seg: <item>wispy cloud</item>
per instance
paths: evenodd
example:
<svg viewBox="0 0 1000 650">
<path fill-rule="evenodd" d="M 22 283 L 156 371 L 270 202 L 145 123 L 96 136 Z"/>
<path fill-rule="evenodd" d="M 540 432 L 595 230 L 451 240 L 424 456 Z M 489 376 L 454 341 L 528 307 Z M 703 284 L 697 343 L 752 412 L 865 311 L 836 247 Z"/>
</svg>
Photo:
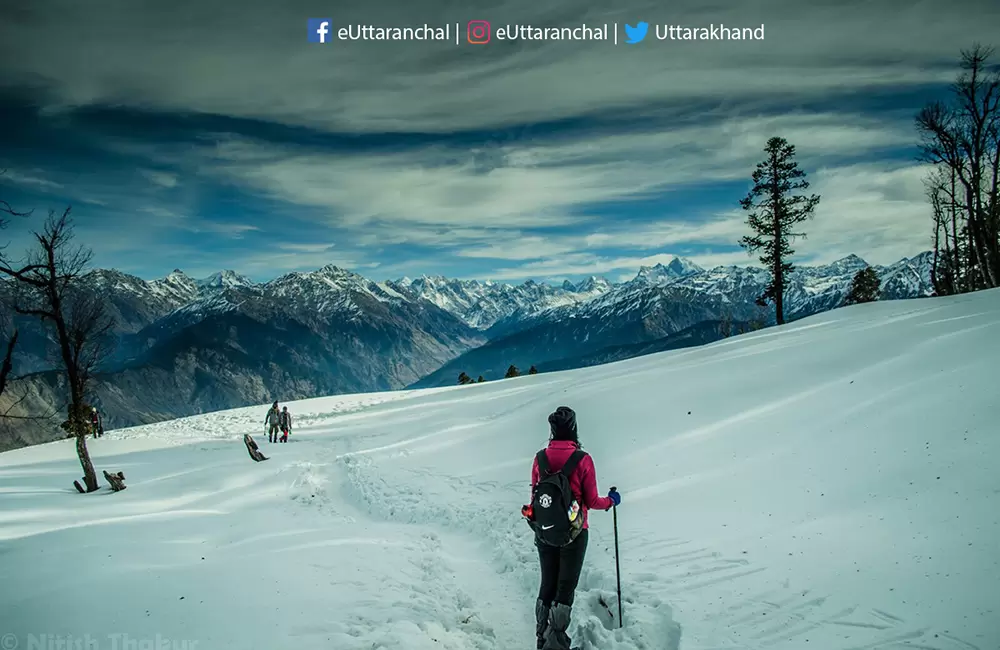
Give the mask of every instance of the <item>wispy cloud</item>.
<svg viewBox="0 0 1000 650">
<path fill-rule="evenodd" d="M 231 262 L 247 272 L 301 270 L 311 263 L 337 263 L 354 268 L 409 268 L 433 273 L 443 254 L 453 259 L 522 262 L 516 267 L 479 266 L 474 275 L 493 273 L 500 279 L 613 272 L 679 254 L 704 262 L 754 264 L 754 258 L 731 250 L 746 231 L 745 216 L 736 206 L 768 136 L 778 131 L 797 144 L 800 161 L 823 199 L 807 240 L 795 243 L 802 260 L 827 261 L 853 252 L 879 262 L 912 254 L 927 247 L 921 219 L 926 217 L 920 167 L 856 161 L 908 144 L 910 137 L 901 125 L 853 115 L 791 114 L 617 135 L 583 132 L 497 146 L 491 171 L 479 173 L 472 153 L 444 145 L 398 150 L 324 153 L 297 145 L 280 145 L 229 135 L 201 148 L 187 148 L 184 155 L 147 151 L 149 158 L 174 165 L 170 178 L 186 175 L 264 195 L 298 214 L 297 219 L 338 242 L 336 250 L 328 243 L 299 242 L 271 220 L 217 221 L 150 194 L 135 211 L 152 216 L 158 233 L 168 228 L 235 239 L 256 233 L 275 243 L 276 251 L 262 255 L 255 246 Z M 635 202 L 655 199 L 659 213 L 636 213 Z M 417 247 L 400 260 L 384 248 Z M 148 229 L 149 221 L 135 223 L 136 229 Z M 91 196 L 92 187 L 74 188 Z M 728 184 L 724 195 L 718 191 L 719 183 Z M 703 188 L 691 198 L 689 187 Z"/>
<path fill-rule="evenodd" d="M 143 205 L 137 208 L 138 212 L 146 214 L 156 219 L 174 221 L 186 221 L 190 216 L 178 212 L 173 209 L 165 207 L 162 205 Z"/>
<path fill-rule="evenodd" d="M 482 174 L 469 151 L 440 146 L 400 151 L 327 154 L 241 139 L 224 141 L 221 146 L 201 150 L 195 174 L 215 177 L 284 202 L 321 210 L 328 225 L 351 232 L 354 237 L 413 244 L 481 243 L 483 247 L 467 247 L 457 254 L 468 257 L 490 257 L 502 252 L 528 260 L 532 245 L 555 253 L 562 249 L 537 231 L 548 228 L 571 227 L 593 230 L 592 246 L 604 238 L 634 241 L 633 245 L 646 248 L 684 240 L 684 233 L 697 227 L 681 222 L 666 225 L 661 233 L 602 235 L 602 224 L 637 200 L 679 190 L 691 185 L 747 179 L 769 135 L 779 131 L 798 145 L 804 165 L 855 157 L 908 142 L 911 137 L 895 125 L 855 116 L 803 114 L 741 120 L 619 135 L 582 133 L 573 138 L 538 139 L 496 147 L 494 167 Z M 732 234 L 724 224 L 698 228 L 702 234 L 717 238 Z M 517 246 L 507 246 L 507 240 L 519 238 Z"/>
<path fill-rule="evenodd" d="M 213 233 L 230 236 L 236 238 L 240 238 L 249 232 L 258 232 L 262 229 L 259 226 L 247 224 L 214 222 L 210 220 L 201 219 L 192 222 L 185 227 L 192 232 L 199 233 Z"/>
<path fill-rule="evenodd" d="M 305 43 L 303 14 L 293 6 L 250 0 L 237 12 L 192 0 L 166 5 L 99 0 L 83 6 L 44 0 L 0 26 L 0 94 L 25 95 L 32 111 L 22 130 L 37 129 L 33 142 L 12 126 L 9 135 L 24 139 L 9 157 L 13 171 L 0 181 L 36 203 L 79 202 L 80 231 L 93 241 L 101 262 L 127 258 L 139 268 L 173 268 L 170 255 L 183 255 L 199 268 L 230 267 L 258 277 L 334 264 L 386 274 L 451 273 L 468 277 L 520 278 L 633 273 L 636 267 L 680 254 L 706 265 L 756 262 L 735 245 L 747 226 L 737 206 L 768 137 L 779 134 L 792 142 L 822 201 L 805 240 L 795 243 L 798 261 L 821 263 L 853 252 L 883 264 L 927 248 L 928 216 L 920 179 L 925 170 L 912 163 L 912 113 L 932 85 L 952 81 L 960 48 L 993 38 L 1000 7 L 960 0 L 947 13 L 924 2 L 901 11 L 890 4 L 775 1 L 726 7 L 686 0 L 661 10 L 641 1 L 562 8 L 526 0 L 504 0 L 474 14 L 454 4 L 397 2 L 338 8 L 338 22 L 395 25 L 481 20 L 551 26 L 646 21 L 766 26 L 766 42 L 686 42 L 649 39 L 640 46 L 545 41 L 497 42 L 477 48 L 446 43 Z M 150 23 L 171 38 L 149 38 Z"/>
<path fill-rule="evenodd" d="M 321 243 L 313 244 L 281 242 L 277 244 L 277 248 L 283 251 L 288 251 L 300 253 L 323 253 L 331 251 L 335 245 Z"/>
<path fill-rule="evenodd" d="M 925 198 L 923 180 L 930 170 L 924 165 L 891 165 L 868 162 L 849 166 L 818 170 L 814 190 L 823 197 L 815 219 L 804 225 L 809 237 L 794 244 L 796 251 L 811 263 L 827 263 L 840 258 L 848 251 L 856 253 L 871 263 L 889 264 L 931 247 L 930 208 Z"/>
<path fill-rule="evenodd" d="M 152 183 L 155 185 L 165 188 L 175 188 L 178 184 L 178 179 L 176 175 L 171 173 L 155 170 L 143 169 L 139 172 Z"/>
<path fill-rule="evenodd" d="M 86 5 L 60 4 L 59 11 L 28 12 L 0 27 L 0 40 L 13 55 L 0 58 L 0 75 L 16 86 L 43 79 L 50 90 L 50 104 L 77 106 L 99 103 L 239 116 L 344 131 L 449 131 L 554 120 L 599 112 L 697 101 L 709 103 L 749 99 L 772 103 L 791 96 L 822 98 L 831 94 L 947 80 L 938 63 L 955 56 L 957 47 L 994 38 L 1000 10 L 988 3 L 959 0 L 947 12 L 932 4 L 911 4 L 903 11 L 891 3 L 801 3 L 790 0 L 721 6 L 686 0 L 661 9 L 637 0 L 614 4 L 557 8 L 528 0 L 507 0 L 475 11 L 449 3 L 388 3 L 337 7 L 339 23 L 398 25 L 458 22 L 474 19 L 541 25 L 622 23 L 643 16 L 647 21 L 669 23 L 681 16 L 686 25 L 766 25 L 766 41 L 693 43 L 649 40 L 638 47 L 582 42 L 493 43 L 477 49 L 446 43 L 338 43 L 321 46 L 305 43 L 305 13 L 291 5 L 250 0 L 235 14 L 224 7 L 184 0 L 170 5 L 130 4 L 107 0 Z M 172 38 L 149 38 L 148 24 Z"/>
<path fill-rule="evenodd" d="M 922 165 L 887 165 L 883 163 L 861 163 L 841 167 L 820 169 L 813 176 L 814 185 L 809 191 L 821 194 L 821 201 L 814 218 L 802 226 L 808 237 L 793 241 L 794 261 L 800 264 L 827 264 L 854 252 L 873 264 L 890 264 L 928 248 L 930 243 L 927 228 L 929 210 L 923 195 L 923 181 L 929 169 Z M 712 248 L 735 248 L 742 236 L 749 233 L 745 213 L 738 209 L 730 209 L 701 220 L 653 222 L 623 229 L 523 242 L 467 251 L 459 254 L 509 260 L 537 260 L 518 266 L 490 270 L 495 278 L 518 279 L 542 275 L 563 277 L 606 273 L 669 261 L 676 255 L 687 257 L 703 266 L 732 265 L 758 265 L 758 260 L 742 250 L 711 252 Z M 662 250 L 667 252 L 642 256 L 603 257 L 598 252 L 609 249 Z M 693 246 L 698 252 L 686 252 Z"/>
<path fill-rule="evenodd" d="M 61 184 L 45 178 L 39 172 L 23 172 L 15 170 L 5 169 L 0 168 L 0 183 L 6 182 L 14 184 L 30 186 L 43 189 L 56 190 L 63 188 Z"/>
<path fill-rule="evenodd" d="M 478 258 L 504 260 L 531 260 L 564 255 L 578 250 L 578 245 L 570 238 L 548 238 L 541 236 L 519 236 L 516 232 L 499 239 L 503 240 L 493 244 L 458 250 L 457 255 L 468 258 Z"/>
</svg>

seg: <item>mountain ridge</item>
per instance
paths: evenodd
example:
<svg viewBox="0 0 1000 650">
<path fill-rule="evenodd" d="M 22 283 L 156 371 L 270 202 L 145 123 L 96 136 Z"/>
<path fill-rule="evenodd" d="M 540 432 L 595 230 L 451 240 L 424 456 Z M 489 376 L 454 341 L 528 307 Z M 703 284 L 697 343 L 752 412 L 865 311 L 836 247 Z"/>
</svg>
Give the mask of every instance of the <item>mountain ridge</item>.
<svg viewBox="0 0 1000 650">
<path fill-rule="evenodd" d="M 109 426 L 131 425 L 271 399 L 454 384 L 459 372 L 501 378 L 508 365 L 554 367 L 569 363 L 622 358 L 676 343 L 678 332 L 696 328 L 698 341 L 710 340 L 712 327 L 697 324 L 722 320 L 766 324 L 768 311 L 753 305 L 767 283 L 767 271 L 749 266 L 719 266 L 707 269 L 676 256 L 669 263 L 641 267 L 631 279 L 615 283 L 600 275 L 554 285 L 530 280 L 519 284 L 429 276 L 378 281 L 334 265 L 288 273 L 258 284 L 230 269 L 197 279 L 177 269 L 163 277 L 148 281 L 114 269 L 96 269 L 84 277 L 84 287 L 105 303 L 115 323 L 114 344 L 98 369 L 94 401 L 105 410 Z M 786 300 L 791 320 L 841 305 L 855 270 L 868 264 L 855 255 L 825 265 L 799 268 L 791 275 Z M 22 389 L 57 412 L 64 408 L 51 402 L 61 391 L 50 333 L 34 320 L 22 318 L 14 372 Z M 930 252 L 877 269 L 883 279 L 882 298 L 891 299 L 930 295 Z"/>
<path fill-rule="evenodd" d="M 756 323 L 758 327 L 775 323 L 772 311 L 755 305 L 769 281 L 769 274 L 763 268 L 727 266 L 696 270 L 682 263 L 674 266 L 646 267 L 632 279 L 616 285 L 587 301 L 554 307 L 523 316 L 515 323 L 501 323 L 491 328 L 489 344 L 465 353 L 409 387 L 422 388 L 452 384 L 460 372 L 488 378 L 502 377 L 509 365 L 522 366 L 551 364 L 561 360 L 589 358 L 607 348 L 641 350 L 654 348 L 644 345 L 675 334 L 702 321 L 725 320 Z M 868 264 L 858 256 L 849 256 L 826 265 L 798 268 L 789 275 L 786 293 L 786 316 L 789 322 L 843 305 L 855 273 Z M 916 298 L 931 295 L 930 253 L 922 253 L 887 267 L 873 266 L 886 283 L 882 291 L 882 299 Z M 700 340 L 708 340 L 703 333 Z"/>
<path fill-rule="evenodd" d="M 161 278 L 146 280 L 115 269 L 96 269 L 85 276 L 85 281 L 104 290 L 141 296 L 161 310 L 169 311 L 232 289 L 282 288 L 287 298 L 308 298 L 308 292 L 302 291 L 300 284 L 325 284 L 333 288 L 367 293 L 383 300 L 426 300 L 456 315 L 472 327 L 486 331 L 502 320 L 517 315 L 523 318 L 552 309 L 588 302 L 618 287 L 641 284 L 662 286 L 677 284 L 697 289 L 725 291 L 723 279 L 759 278 L 767 274 L 766 269 L 752 265 L 720 265 L 705 269 L 685 257 L 675 256 L 669 263 L 640 267 L 632 279 L 616 283 L 603 276 L 593 275 L 577 282 L 566 280 L 557 285 L 528 279 L 519 284 L 490 280 L 449 278 L 442 275 L 425 275 L 378 281 L 332 264 L 313 271 L 293 271 L 264 282 L 255 282 L 233 270 L 223 270 L 204 278 L 195 278 L 178 269 Z M 927 284 L 932 253 L 927 251 L 888 265 L 871 265 L 855 253 L 825 265 L 798 265 L 792 276 L 812 281 L 813 286 L 827 276 L 843 280 L 845 276 L 867 266 L 875 267 L 885 284 L 889 282 L 893 288 L 890 294 L 913 294 L 915 285 Z M 909 271 L 909 287 L 900 286 L 903 271 Z"/>
</svg>

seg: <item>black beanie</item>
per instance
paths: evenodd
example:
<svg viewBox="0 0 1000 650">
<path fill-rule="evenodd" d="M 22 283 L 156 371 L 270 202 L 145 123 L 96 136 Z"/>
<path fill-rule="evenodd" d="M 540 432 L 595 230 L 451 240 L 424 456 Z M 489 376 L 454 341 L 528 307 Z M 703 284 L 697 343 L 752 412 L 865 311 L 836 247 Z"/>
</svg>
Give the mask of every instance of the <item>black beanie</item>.
<svg viewBox="0 0 1000 650">
<path fill-rule="evenodd" d="M 561 406 L 548 416 L 552 438 L 556 440 L 564 440 L 577 441 L 577 434 L 576 413 L 569 407 L 565 406 Z"/>
</svg>

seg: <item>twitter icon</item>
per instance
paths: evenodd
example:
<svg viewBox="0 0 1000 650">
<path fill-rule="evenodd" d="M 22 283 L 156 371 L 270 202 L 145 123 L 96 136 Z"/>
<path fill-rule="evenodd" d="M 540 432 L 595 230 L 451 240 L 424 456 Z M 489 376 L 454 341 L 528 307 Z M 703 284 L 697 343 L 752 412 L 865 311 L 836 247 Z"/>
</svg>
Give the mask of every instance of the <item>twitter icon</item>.
<svg viewBox="0 0 1000 650">
<path fill-rule="evenodd" d="M 641 42 L 646 36 L 648 28 L 648 23 L 644 22 L 640 22 L 634 27 L 628 24 L 624 26 L 627 37 L 626 43 L 632 44 Z"/>
</svg>

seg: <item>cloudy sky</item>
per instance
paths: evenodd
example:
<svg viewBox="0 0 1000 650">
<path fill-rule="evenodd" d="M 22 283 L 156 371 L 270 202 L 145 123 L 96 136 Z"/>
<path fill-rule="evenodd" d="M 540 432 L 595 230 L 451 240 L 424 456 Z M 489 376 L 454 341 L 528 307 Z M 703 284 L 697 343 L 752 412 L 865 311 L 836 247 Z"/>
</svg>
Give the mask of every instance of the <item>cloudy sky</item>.
<svg viewBox="0 0 1000 650">
<path fill-rule="evenodd" d="M 961 48 L 997 40 L 1000 4 L 987 0 L 914 1 L 790 0 L 587 3 L 508 0 L 477 2 L 370 0 L 347 9 L 336 2 L 193 1 L 39 0 L 0 8 L 0 192 L 0 198 L 37 215 L 72 204 L 80 239 L 95 250 L 97 264 L 153 279 L 177 268 L 199 277 L 227 267 L 259 280 L 333 263 L 377 279 L 428 274 L 510 280 L 553 280 L 599 274 L 615 279 L 633 275 L 638 267 L 682 255 L 704 265 L 754 262 L 736 243 L 747 230 L 738 204 L 768 136 L 787 137 L 822 201 L 797 250 L 799 263 L 824 263 L 854 252 L 873 263 L 890 263 L 929 249 L 929 219 L 915 147 L 914 114 L 927 101 L 945 97 Z M 620 42 L 498 41 L 476 46 L 464 41 L 469 20 L 551 27 L 618 25 Z M 307 18 L 331 18 L 334 27 L 450 25 L 452 41 L 308 43 Z M 712 26 L 765 27 L 765 40 L 687 42 L 656 39 L 655 25 Z M 16 253 L 37 220 L 16 220 L 0 237 Z M 649 22 L 651 32 L 642 43 L 624 44 L 624 23 Z"/>
</svg>

